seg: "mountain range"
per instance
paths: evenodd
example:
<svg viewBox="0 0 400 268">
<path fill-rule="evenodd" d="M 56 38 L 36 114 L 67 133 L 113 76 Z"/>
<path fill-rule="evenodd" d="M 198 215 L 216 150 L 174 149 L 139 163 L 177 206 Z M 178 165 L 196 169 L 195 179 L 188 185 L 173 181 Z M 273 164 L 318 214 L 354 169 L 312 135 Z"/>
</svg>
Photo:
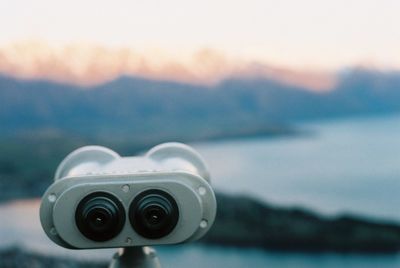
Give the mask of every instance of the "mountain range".
<svg viewBox="0 0 400 268">
<path fill-rule="evenodd" d="M 339 74 L 336 85 L 330 91 L 318 92 L 302 87 L 283 84 L 274 80 L 262 78 L 230 78 L 212 86 L 203 86 L 167 81 L 161 81 L 124 76 L 112 81 L 99 85 L 87 87 L 41 80 L 25 80 L 0 75 L 0 135 L 18 135 L 22 133 L 51 132 L 58 132 L 103 139 L 116 139 L 129 137 L 139 142 L 151 143 L 155 140 L 165 140 L 172 139 L 187 140 L 265 134 L 291 133 L 290 125 L 298 121 L 393 113 L 400 111 L 400 73 L 361 69 L 351 69 Z"/>
</svg>

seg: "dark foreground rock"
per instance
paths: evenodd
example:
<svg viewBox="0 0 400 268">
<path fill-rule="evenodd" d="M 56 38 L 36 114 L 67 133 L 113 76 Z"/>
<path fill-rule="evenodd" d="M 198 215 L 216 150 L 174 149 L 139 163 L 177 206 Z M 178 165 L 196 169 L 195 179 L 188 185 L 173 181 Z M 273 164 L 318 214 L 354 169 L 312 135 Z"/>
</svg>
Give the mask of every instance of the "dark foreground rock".
<svg viewBox="0 0 400 268">
<path fill-rule="evenodd" d="M 239 196 L 229 196 L 221 193 L 217 193 L 218 210 L 215 222 L 207 235 L 199 243 L 236 247 L 254 247 L 277 251 L 310 252 L 339 252 L 350 253 L 354 252 L 361 253 L 395 253 L 400 251 L 400 224 L 388 223 L 364 219 L 350 215 L 333 218 L 323 217 L 303 209 L 279 208 L 249 197 Z M 20 253 L 16 251 L 9 251 L 7 256 L 11 260 Z M 16 257 L 17 261 L 25 259 Z M 53 260 L 42 259 L 50 262 Z"/>
<path fill-rule="evenodd" d="M 217 194 L 218 208 L 217 218 L 210 232 L 200 242 L 234 246 L 251 247 L 261 247 L 269 250 L 292 251 L 305 251 L 316 252 L 325 251 L 348 252 L 381 253 L 399 252 L 400 248 L 400 226 L 395 224 L 374 222 L 351 216 L 345 216 L 334 218 L 324 218 L 305 210 L 276 208 L 248 197 L 229 196 Z"/>
<path fill-rule="evenodd" d="M 13 248 L 7 249 L 0 250 L 0 268 L 106 268 L 108 264 L 90 261 L 82 261 L 58 257 L 51 257 L 33 253 L 17 248 Z"/>
</svg>

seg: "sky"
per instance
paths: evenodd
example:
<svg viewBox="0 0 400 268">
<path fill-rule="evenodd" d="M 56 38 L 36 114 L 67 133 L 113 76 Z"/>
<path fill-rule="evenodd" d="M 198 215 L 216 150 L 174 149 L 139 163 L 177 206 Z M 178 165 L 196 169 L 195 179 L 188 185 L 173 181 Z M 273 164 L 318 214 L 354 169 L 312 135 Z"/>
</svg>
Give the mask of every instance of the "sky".
<svg viewBox="0 0 400 268">
<path fill-rule="evenodd" d="M 364 66 L 387 69 L 400 69 L 400 1 L 396 0 L 235 0 L 162 0 L 116 0 L 112 1 L 44 0 L 31 1 L 17 0 L 0 0 L 0 67 L 0 71 L 27 74 L 37 67 L 29 61 L 48 61 L 55 58 L 60 62 L 51 66 L 66 64 L 70 73 L 79 73 L 78 81 L 90 76 L 90 72 L 75 70 L 98 64 L 102 56 L 112 58 L 129 54 L 128 58 L 135 61 L 127 72 L 138 71 L 138 67 L 131 67 L 139 60 L 146 63 L 147 73 L 157 72 L 161 75 L 174 65 L 177 69 L 165 77 L 187 75 L 186 80 L 207 78 L 211 80 L 242 70 L 248 72 L 255 64 L 299 72 L 323 74 L 354 66 Z M 93 56 L 90 47 L 104 52 Z M 96 63 L 87 63 L 88 59 L 98 58 Z M 124 72 L 124 67 L 119 66 L 115 72 Z M 19 70 L 30 64 L 32 70 Z M 207 55 L 206 60 L 198 59 L 199 55 Z M 42 68 L 41 76 L 47 69 Z M 75 62 L 83 62 L 83 67 Z M 66 76 L 72 79 L 75 75 Z"/>
</svg>

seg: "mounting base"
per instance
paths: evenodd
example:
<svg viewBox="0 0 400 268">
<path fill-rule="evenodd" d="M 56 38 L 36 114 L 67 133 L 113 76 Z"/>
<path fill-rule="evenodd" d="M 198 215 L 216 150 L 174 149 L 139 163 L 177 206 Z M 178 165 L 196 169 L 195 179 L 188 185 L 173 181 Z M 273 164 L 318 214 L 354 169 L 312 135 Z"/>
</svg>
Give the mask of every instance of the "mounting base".
<svg viewBox="0 0 400 268">
<path fill-rule="evenodd" d="M 127 248 L 122 248 L 120 252 L 118 252 L 114 255 L 112 260 L 108 268 L 161 268 L 161 265 L 154 249 L 149 247 L 129 247 Z"/>
</svg>

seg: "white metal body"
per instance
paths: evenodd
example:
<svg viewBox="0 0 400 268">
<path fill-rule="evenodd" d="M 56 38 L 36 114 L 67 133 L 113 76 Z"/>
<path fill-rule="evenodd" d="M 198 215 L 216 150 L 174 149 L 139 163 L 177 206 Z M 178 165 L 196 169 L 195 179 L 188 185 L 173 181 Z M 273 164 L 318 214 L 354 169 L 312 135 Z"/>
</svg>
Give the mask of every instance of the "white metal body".
<svg viewBox="0 0 400 268">
<path fill-rule="evenodd" d="M 214 222 L 216 211 L 216 203 L 215 196 L 210 184 L 210 177 L 207 167 L 199 154 L 190 147 L 179 143 L 167 143 L 155 147 L 143 156 L 131 157 L 122 157 L 113 151 L 104 147 L 96 146 L 83 147 L 73 152 L 64 159 L 57 169 L 55 176 L 55 182 L 51 185 L 43 196 L 40 211 L 40 217 L 43 229 L 50 239 L 59 245 L 68 248 L 103 248 L 140 246 L 160 244 L 174 244 L 198 239 L 206 233 Z M 147 239 L 136 233 L 127 219 L 122 230 L 116 237 L 104 242 L 92 241 L 81 234 L 75 223 L 75 212 L 78 204 L 84 197 L 93 192 L 106 192 L 115 196 L 123 205 L 128 219 L 129 206 L 134 198 L 140 193 L 149 189 L 158 189 L 167 192 L 175 199 L 179 210 L 179 219 L 177 225 L 171 233 L 159 239 Z"/>
</svg>

